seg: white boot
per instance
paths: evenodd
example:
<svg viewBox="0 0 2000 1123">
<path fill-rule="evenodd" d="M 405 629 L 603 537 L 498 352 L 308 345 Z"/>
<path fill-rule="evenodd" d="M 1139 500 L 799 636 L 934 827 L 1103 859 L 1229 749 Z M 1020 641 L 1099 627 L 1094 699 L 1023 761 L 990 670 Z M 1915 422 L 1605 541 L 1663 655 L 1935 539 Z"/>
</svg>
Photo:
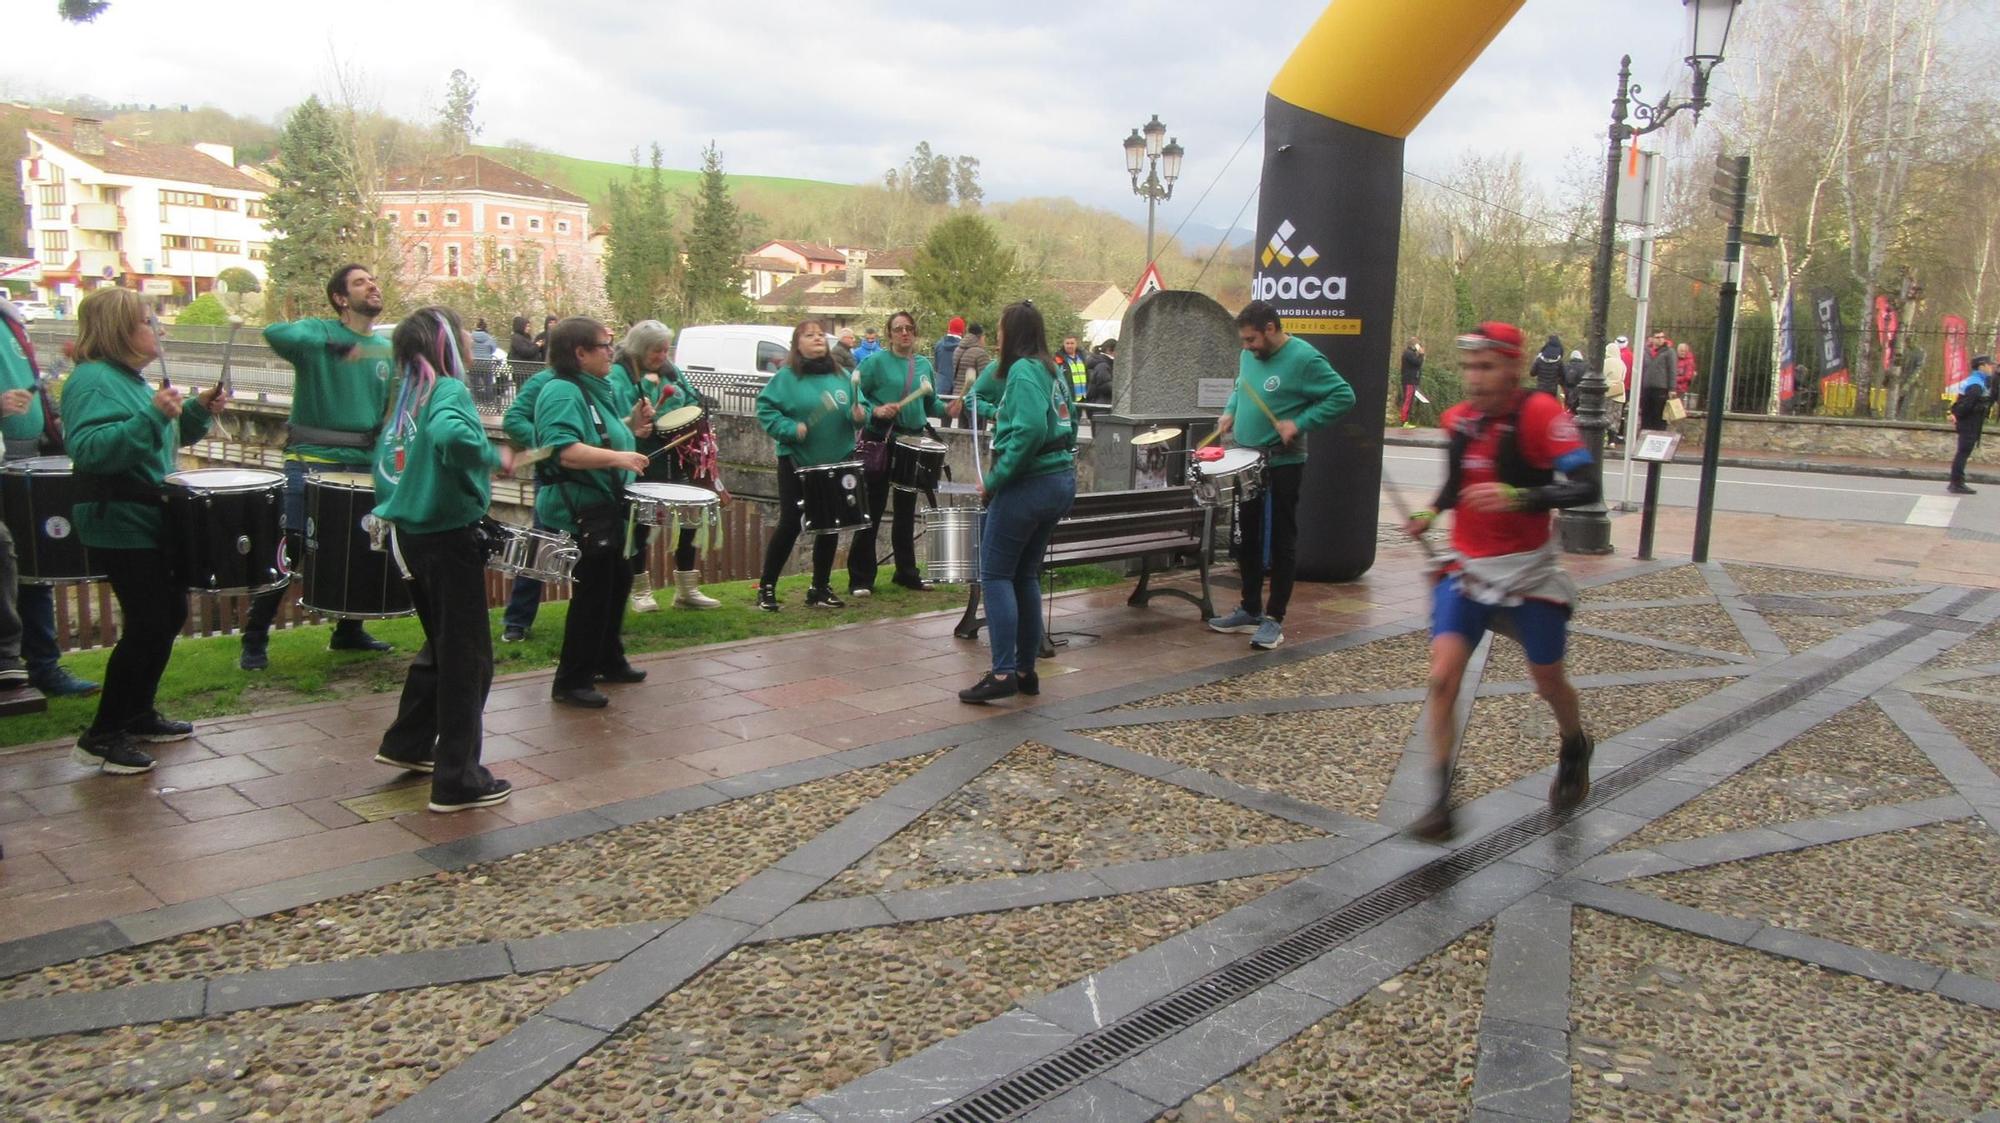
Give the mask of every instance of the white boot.
<svg viewBox="0 0 2000 1123">
<path fill-rule="evenodd" d="M 687 607 L 697 609 L 706 609 L 720 607 L 721 602 L 707 596 L 698 587 L 700 574 L 698 570 L 675 570 L 673 576 L 677 591 L 673 603 L 677 607 Z"/>
<path fill-rule="evenodd" d="M 634 577 L 631 595 L 631 608 L 636 613 L 649 613 L 658 611 L 660 606 L 656 602 L 652 590 L 649 571 L 642 571 Z"/>
</svg>

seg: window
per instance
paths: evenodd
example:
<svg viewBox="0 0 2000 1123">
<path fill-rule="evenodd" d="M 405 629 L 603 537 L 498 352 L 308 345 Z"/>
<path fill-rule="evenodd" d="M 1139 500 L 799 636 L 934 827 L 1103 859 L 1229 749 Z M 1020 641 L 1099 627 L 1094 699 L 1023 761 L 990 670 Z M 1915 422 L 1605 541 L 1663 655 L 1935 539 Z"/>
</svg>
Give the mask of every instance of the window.
<svg viewBox="0 0 2000 1123">
<path fill-rule="evenodd" d="M 414 214 L 414 225 L 421 227 L 428 226 L 430 221 L 430 216 L 428 211 L 424 210 L 417 210 Z"/>
<path fill-rule="evenodd" d="M 161 239 L 162 249 L 190 249 L 190 239 L 186 236 L 180 235 L 163 235 Z"/>
<path fill-rule="evenodd" d="M 566 220 L 558 220 L 556 224 L 556 232 L 565 234 L 570 232 L 570 223 Z"/>
<path fill-rule="evenodd" d="M 269 244 L 252 242 L 248 244 L 248 257 L 252 260 L 262 261 L 268 259 L 269 253 Z"/>
<path fill-rule="evenodd" d="M 214 253 L 232 255 L 240 255 L 242 251 L 241 242 L 233 240 L 221 240 L 207 239 L 207 249 Z"/>
<path fill-rule="evenodd" d="M 418 274 L 427 277 L 432 274 L 432 252 L 429 246 L 418 246 Z"/>
<path fill-rule="evenodd" d="M 261 218 L 268 217 L 268 209 L 267 202 L 262 199 L 254 199 L 246 201 L 245 212 L 248 217 Z"/>
<path fill-rule="evenodd" d="M 39 220 L 43 222 L 60 222 L 64 220 L 66 207 L 59 205 L 45 205 L 39 208 Z"/>
<path fill-rule="evenodd" d="M 191 192 L 172 190 L 163 190 L 159 193 L 162 206 L 185 206 L 228 211 L 235 211 L 239 209 L 240 200 L 232 197 L 220 197 L 198 192 Z"/>
<path fill-rule="evenodd" d="M 460 277 L 460 247 L 454 243 L 445 247 L 446 274 L 450 277 Z"/>
<path fill-rule="evenodd" d="M 65 187 L 60 183 L 42 185 L 38 187 L 38 201 L 45 206 L 52 205 L 60 205 L 66 203 L 66 194 Z"/>
<path fill-rule="evenodd" d="M 530 217 L 527 221 L 529 231 L 539 231 L 543 229 L 542 219 L 538 217 Z"/>
<path fill-rule="evenodd" d="M 445 210 L 443 213 L 443 225 L 450 227 L 455 227 L 459 225 L 459 212 L 455 210 Z"/>
<path fill-rule="evenodd" d="M 497 219 L 498 227 L 502 229 L 511 229 L 513 226 L 513 216 L 506 214 L 500 214 Z"/>
<path fill-rule="evenodd" d="M 500 247 L 500 256 L 502 261 L 511 265 L 515 260 L 515 252 L 514 247 L 510 246 Z"/>
<path fill-rule="evenodd" d="M 44 253 L 65 253 L 69 250 L 68 232 L 64 230 L 43 230 L 41 234 L 41 248 Z"/>
<path fill-rule="evenodd" d="M 789 357 L 788 349 L 781 345 L 767 341 L 758 341 L 757 348 L 756 366 L 759 371 L 774 374 L 785 365 Z"/>
<path fill-rule="evenodd" d="M 395 226 L 399 225 L 400 217 L 398 212 L 390 211 L 384 215 L 387 222 L 390 226 Z"/>
</svg>

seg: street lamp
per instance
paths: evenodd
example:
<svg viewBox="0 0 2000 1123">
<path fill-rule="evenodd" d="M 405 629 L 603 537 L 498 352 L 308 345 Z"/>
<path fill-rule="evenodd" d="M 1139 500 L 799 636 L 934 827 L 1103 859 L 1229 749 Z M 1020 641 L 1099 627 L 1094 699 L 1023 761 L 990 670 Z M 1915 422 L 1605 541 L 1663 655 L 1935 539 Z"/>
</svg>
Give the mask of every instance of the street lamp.
<svg viewBox="0 0 2000 1123">
<path fill-rule="evenodd" d="M 1147 264 L 1152 264 L 1154 256 L 1155 211 L 1157 204 L 1171 198 L 1175 182 L 1179 178 L 1185 151 L 1176 138 L 1167 141 L 1167 128 L 1155 113 L 1145 126 L 1134 129 L 1122 143 L 1134 193 L 1147 200 Z M 1144 182 L 1139 178 L 1142 169 L 1147 173 Z"/>
<path fill-rule="evenodd" d="M 1605 382 L 1602 368 L 1607 327 L 1621 147 L 1630 139 L 1656 131 L 1685 108 L 1697 120 L 1707 103 L 1707 89 L 1711 70 L 1720 63 L 1739 0 L 1682 0 L 1688 20 L 1687 65 L 1693 74 L 1690 97 L 1676 100 L 1670 92 L 1654 105 L 1638 99 L 1642 88 L 1630 82 L 1631 56 L 1621 58 L 1617 92 L 1613 101 L 1598 243 L 1592 269 L 1586 376 L 1579 388 L 1578 427 L 1598 464 L 1603 464 L 1603 440 L 1608 424 L 1604 409 Z M 1558 523 L 1565 552 L 1600 555 L 1610 552 L 1610 524 L 1603 499 L 1591 504 L 1560 512 Z M 1628 110 L 1641 124 L 1627 124 Z"/>
</svg>

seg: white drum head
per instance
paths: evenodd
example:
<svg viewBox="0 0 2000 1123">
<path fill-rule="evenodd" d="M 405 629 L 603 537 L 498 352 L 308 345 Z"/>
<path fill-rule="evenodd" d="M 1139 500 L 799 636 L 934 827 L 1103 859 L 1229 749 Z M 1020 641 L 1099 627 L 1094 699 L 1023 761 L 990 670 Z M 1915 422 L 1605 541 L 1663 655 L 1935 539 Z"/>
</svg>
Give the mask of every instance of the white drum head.
<svg viewBox="0 0 2000 1123">
<path fill-rule="evenodd" d="M 924 436 L 903 435 L 898 437 L 895 443 L 900 446 L 923 452 L 932 452 L 943 453 L 949 451 L 943 443 Z"/>
<path fill-rule="evenodd" d="M 374 479 L 372 475 L 342 472 L 343 473 L 320 473 L 309 476 L 309 479 L 318 481 L 321 486 L 372 492 L 374 488 Z"/>
<path fill-rule="evenodd" d="M 74 470 L 71 459 L 66 456 L 43 456 L 23 459 L 7 463 L 5 467 L 7 471 L 24 473 L 69 474 Z"/>
<path fill-rule="evenodd" d="M 659 416 L 655 422 L 655 429 L 662 432 L 678 429 L 697 422 L 704 412 L 700 406 L 690 405 L 677 408 Z"/>
<path fill-rule="evenodd" d="M 212 468 L 181 471 L 165 476 L 165 482 L 199 490 L 219 491 L 232 490 L 251 490 L 284 484 L 286 478 L 280 473 L 250 469 Z"/>
<path fill-rule="evenodd" d="M 634 498 L 653 502 L 673 504 L 697 504 L 716 500 L 715 492 L 694 485 L 652 482 L 635 482 L 627 486 L 627 494 Z"/>
<path fill-rule="evenodd" d="M 1253 450 L 1240 448 L 1232 448 L 1224 451 L 1223 456 L 1215 460 L 1199 463 L 1199 469 L 1204 476 L 1212 476 L 1233 474 L 1255 465 L 1261 458 L 1260 454 Z"/>
</svg>

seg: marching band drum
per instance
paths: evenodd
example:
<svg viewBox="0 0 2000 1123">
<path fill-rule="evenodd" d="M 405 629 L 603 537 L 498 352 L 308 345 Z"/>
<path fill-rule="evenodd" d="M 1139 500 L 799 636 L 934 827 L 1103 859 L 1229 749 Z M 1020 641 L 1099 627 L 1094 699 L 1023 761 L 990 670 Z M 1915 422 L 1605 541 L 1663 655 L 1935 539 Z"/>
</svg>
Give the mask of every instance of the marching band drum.
<svg viewBox="0 0 2000 1123">
<path fill-rule="evenodd" d="M 53 585 L 104 580 L 75 531 L 71 516 L 74 503 L 86 499 L 68 456 L 26 458 L 8 463 L 0 474 L 0 507 L 16 550 L 19 583 L 33 585 Z"/>
<path fill-rule="evenodd" d="M 304 491 L 305 510 L 304 547 L 301 605 L 308 610 L 328 617 L 385 619 L 415 613 L 408 585 L 378 542 L 373 530 L 374 484 L 372 476 L 355 473 L 328 473 L 308 475 Z"/>
<path fill-rule="evenodd" d="M 863 490 L 864 466 L 856 460 L 800 468 L 796 470 L 802 492 L 803 528 L 810 533 L 824 535 L 866 526 L 870 523 Z"/>
<path fill-rule="evenodd" d="M 209 468 L 175 472 L 165 477 L 171 558 L 181 582 L 192 592 L 218 594 L 255 594 L 281 588 L 291 579 L 283 535 L 284 475 L 257 469 Z"/>
</svg>

